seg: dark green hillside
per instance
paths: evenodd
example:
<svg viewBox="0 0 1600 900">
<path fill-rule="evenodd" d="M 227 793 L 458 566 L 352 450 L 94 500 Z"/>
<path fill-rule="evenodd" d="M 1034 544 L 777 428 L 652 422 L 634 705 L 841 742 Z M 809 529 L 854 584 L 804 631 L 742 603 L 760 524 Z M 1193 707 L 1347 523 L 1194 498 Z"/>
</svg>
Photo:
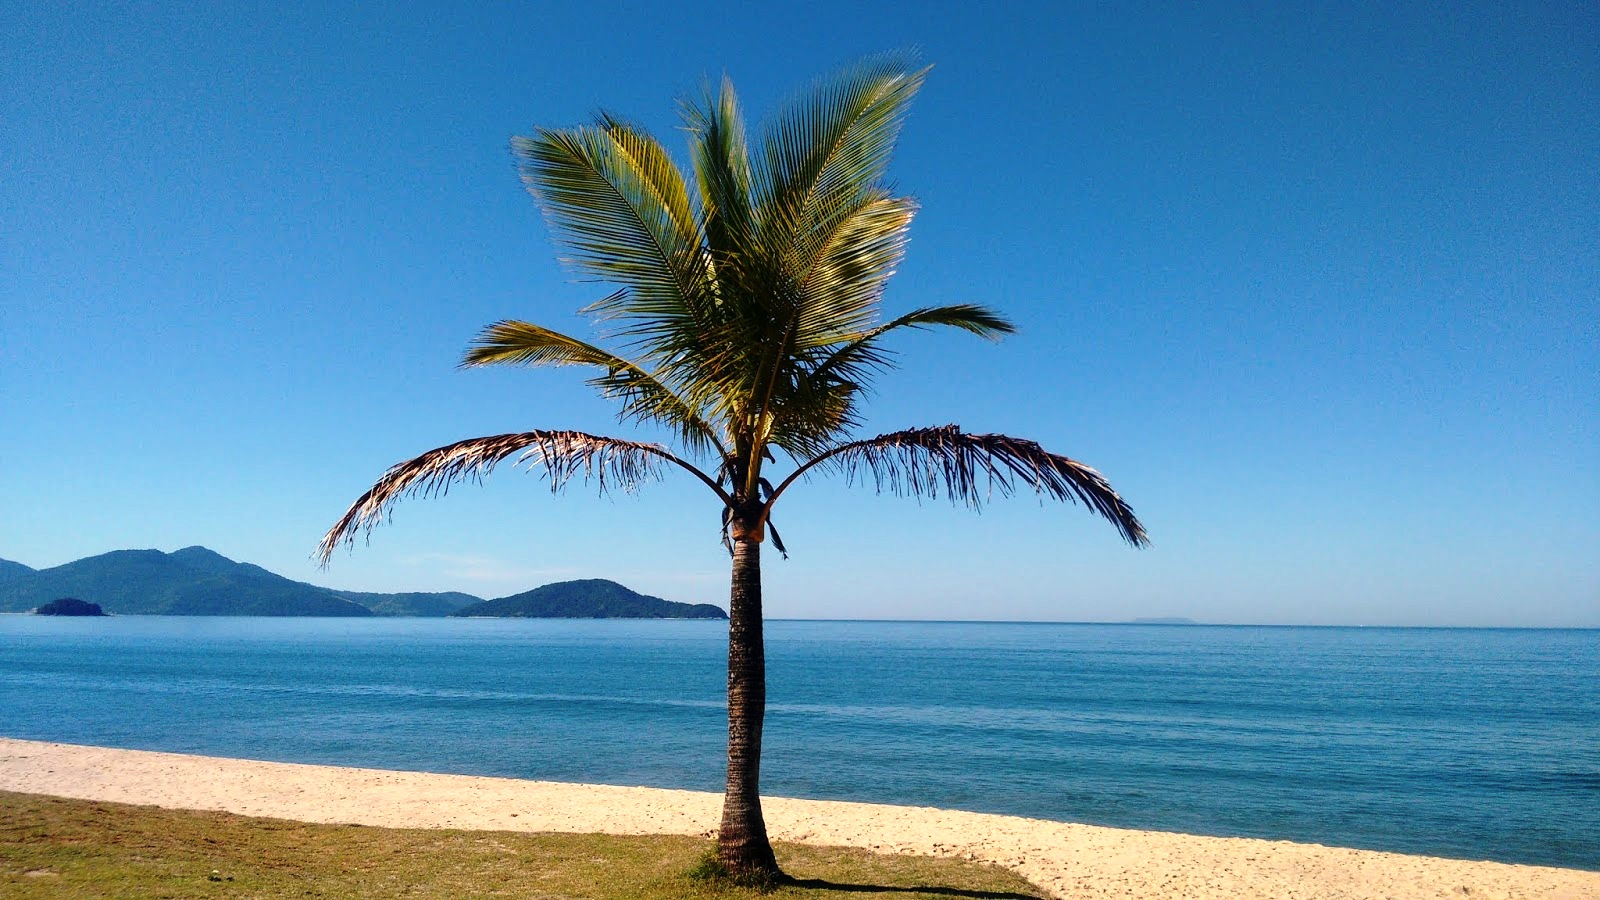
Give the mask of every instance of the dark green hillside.
<svg viewBox="0 0 1600 900">
<path fill-rule="evenodd" d="M 616 582 L 602 579 L 587 579 L 549 584 L 524 593 L 473 604 L 451 614 L 462 617 L 591 618 L 671 618 L 726 619 L 726 613 L 719 607 L 708 604 L 689 604 L 670 601 L 637 593 Z"/>
<path fill-rule="evenodd" d="M 246 563 L 239 563 L 205 547 L 196 545 L 184 548 L 165 555 L 170 559 L 194 571 L 214 575 L 222 575 L 230 573 L 241 567 L 247 567 L 257 572 L 266 573 L 262 568 Z"/>
<path fill-rule="evenodd" d="M 43 605 L 35 610 L 35 614 L 44 616 L 87 617 L 105 616 L 104 612 L 98 604 L 88 603 L 78 599 L 69 597 L 59 599 Z"/>
<path fill-rule="evenodd" d="M 35 570 L 23 564 L 8 560 L 0 559 L 0 584 L 4 584 L 16 579 L 33 574 Z"/>
<path fill-rule="evenodd" d="M 34 608 L 66 595 L 96 603 L 112 614 L 322 616 L 369 616 L 368 608 L 335 595 L 327 589 L 289 580 L 253 565 L 236 563 L 203 547 L 191 547 L 169 554 L 154 550 L 115 551 L 51 568 L 27 573 L 0 582 L 0 611 L 20 611 Z"/>
<path fill-rule="evenodd" d="M 363 605 L 379 616 L 414 617 L 445 617 L 468 605 L 482 602 L 482 598 L 469 594 L 457 592 L 422 593 L 399 593 L 391 594 L 348 591 L 329 589 L 332 593 L 344 599 Z"/>
</svg>

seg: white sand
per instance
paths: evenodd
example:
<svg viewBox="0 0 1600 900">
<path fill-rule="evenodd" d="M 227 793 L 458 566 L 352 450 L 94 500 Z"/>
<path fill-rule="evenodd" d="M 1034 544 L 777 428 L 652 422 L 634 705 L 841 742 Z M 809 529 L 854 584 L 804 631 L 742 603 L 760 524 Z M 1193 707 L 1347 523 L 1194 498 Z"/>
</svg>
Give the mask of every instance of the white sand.
<svg viewBox="0 0 1600 900">
<path fill-rule="evenodd" d="M 766 797 L 764 810 L 773 840 L 865 848 L 883 852 L 962 856 L 1004 865 L 1063 898 L 1407 898 L 1556 898 L 1600 900 L 1600 873 L 1404 855 L 1262 840 L 1208 837 L 1106 828 L 955 811 Z M 0 739 L 0 790 L 301 820 L 397 827 L 709 835 L 720 818 L 720 794 L 275 763 Z"/>
</svg>

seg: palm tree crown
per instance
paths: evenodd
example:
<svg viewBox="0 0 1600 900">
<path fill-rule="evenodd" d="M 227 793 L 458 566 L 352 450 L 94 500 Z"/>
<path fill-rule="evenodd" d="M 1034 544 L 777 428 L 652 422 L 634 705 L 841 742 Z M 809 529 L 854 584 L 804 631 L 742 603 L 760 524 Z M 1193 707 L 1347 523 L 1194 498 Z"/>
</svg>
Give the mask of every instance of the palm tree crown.
<svg viewBox="0 0 1600 900">
<path fill-rule="evenodd" d="M 598 392 L 621 403 L 621 418 L 667 427 L 681 449 L 569 431 L 532 431 L 460 441 L 398 464 L 351 506 L 318 547 L 321 560 L 382 520 L 391 504 L 402 496 L 438 492 L 463 479 L 482 477 L 505 459 L 543 468 L 554 490 L 579 476 L 629 488 L 674 466 L 693 474 L 717 495 L 734 567 L 730 636 L 730 811 L 738 792 L 744 804 L 723 818 L 723 859 L 739 869 L 775 870 L 754 792 L 765 684 L 761 650 L 758 547 L 770 529 L 770 509 L 798 477 L 822 466 L 915 497 L 944 495 L 975 508 L 988 496 L 1029 488 L 1052 499 L 1083 503 L 1135 546 L 1146 543 L 1145 530 L 1126 503 L 1094 469 L 1020 438 L 964 433 L 954 426 L 912 429 L 852 441 L 864 387 L 893 360 L 883 341 L 898 330 L 952 327 L 993 339 L 1014 331 L 1010 322 L 983 306 L 964 304 L 919 308 L 885 321 L 879 312 L 886 284 L 902 259 L 916 203 L 889 190 L 883 179 L 905 115 L 927 72 L 903 54 L 869 59 L 810 91 L 766 127 L 752 150 L 733 86 L 726 81 L 681 107 L 692 161 L 686 173 L 646 131 L 608 113 L 584 127 L 538 130 L 512 142 L 523 181 L 539 202 L 578 274 L 611 284 L 616 290 L 586 309 L 601 323 L 615 351 L 522 321 L 498 321 L 476 337 L 462 365 L 585 366 Z M 776 485 L 765 473 L 781 451 L 794 465 Z M 730 833 L 753 828 L 760 837 L 746 842 Z"/>
<path fill-rule="evenodd" d="M 900 54 L 874 58 L 815 89 L 767 127 L 759 153 L 751 154 L 732 83 L 683 108 L 693 167 L 684 174 L 655 137 L 611 114 L 601 114 L 593 125 L 562 130 L 542 129 L 512 142 L 523 179 L 571 253 L 566 260 L 579 272 L 620 288 L 588 308 L 624 346 L 626 356 L 530 323 L 508 320 L 491 325 L 473 343 L 462 364 L 577 365 L 599 370 L 589 383 L 622 404 L 621 417 L 666 425 L 694 458 L 715 457 L 712 476 L 660 447 L 568 433 L 529 432 L 522 443 L 506 435 L 440 449 L 387 476 L 327 537 L 320 556 L 380 521 L 389 502 L 409 492 L 441 489 L 459 477 L 482 475 L 510 454 L 549 465 L 553 487 L 604 462 L 615 480 L 632 483 L 664 459 L 692 471 L 717 490 L 732 522 L 749 502 L 776 493 L 763 485 L 763 469 L 776 447 L 802 465 L 863 463 L 871 474 L 904 473 L 898 489 L 922 496 L 943 487 L 952 500 L 977 505 L 993 488 L 1009 494 L 1015 478 L 1057 499 L 1083 501 L 1137 545 L 1145 533 L 1126 505 L 1093 470 L 1020 441 L 965 435 L 954 429 L 906 431 L 847 446 L 840 439 L 860 422 L 858 402 L 873 373 L 893 361 L 882 340 L 898 329 L 949 326 L 994 339 L 1014 328 L 989 308 L 968 304 L 921 308 L 881 322 L 880 298 L 905 249 L 916 202 L 892 194 L 882 182 L 905 113 L 927 72 Z M 767 517 L 759 511 L 749 525 L 759 530 Z"/>
</svg>

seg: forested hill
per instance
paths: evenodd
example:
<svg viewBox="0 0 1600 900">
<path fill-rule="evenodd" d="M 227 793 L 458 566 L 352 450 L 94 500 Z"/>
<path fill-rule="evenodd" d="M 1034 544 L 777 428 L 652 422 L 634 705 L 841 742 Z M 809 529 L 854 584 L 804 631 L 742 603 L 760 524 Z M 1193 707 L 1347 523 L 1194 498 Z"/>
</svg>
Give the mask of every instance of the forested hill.
<svg viewBox="0 0 1600 900">
<path fill-rule="evenodd" d="M 680 603 L 640 594 L 618 583 L 602 579 L 586 579 L 548 584 L 530 591 L 467 606 L 451 614 L 458 617 L 583 618 L 647 618 L 726 619 L 726 612 L 715 605 Z"/>
<path fill-rule="evenodd" d="M 679 603 L 641 594 L 613 581 L 594 579 L 549 584 L 523 593 L 488 601 L 466 593 L 376 593 L 335 590 L 285 578 L 252 564 L 236 562 L 206 548 L 197 546 L 167 553 L 156 550 L 119 550 L 41 570 L 0 559 L 0 612 L 24 612 L 66 597 L 78 598 L 114 615 L 400 616 L 443 616 L 551 618 L 645 618 L 726 619 L 726 613 L 716 605 Z"/>
<path fill-rule="evenodd" d="M 23 564 L 8 560 L 0 559 L 0 586 L 15 579 L 25 577 L 34 573 L 34 569 Z"/>
<path fill-rule="evenodd" d="M 369 594 L 338 591 L 284 578 L 252 564 L 236 562 L 206 548 L 197 546 L 167 553 L 156 550 L 118 550 L 41 570 L 0 560 L 0 612 L 18 612 L 36 608 L 66 596 L 100 605 L 109 614 L 308 616 L 442 615 L 480 599 L 466 594 Z"/>
</svg>

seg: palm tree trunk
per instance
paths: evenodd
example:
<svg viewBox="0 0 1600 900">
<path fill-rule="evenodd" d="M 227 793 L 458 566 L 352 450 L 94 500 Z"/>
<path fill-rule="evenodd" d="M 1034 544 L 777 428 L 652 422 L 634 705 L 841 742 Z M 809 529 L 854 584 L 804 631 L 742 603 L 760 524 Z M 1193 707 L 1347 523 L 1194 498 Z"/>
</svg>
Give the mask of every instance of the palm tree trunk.
<svg viewBox="0 0 1600 900">
<path fill-rule="evenodd" d="M 761 739 L 765 707 L 764 644 L 761 599 L 760 542 L 736 537 L 733 543 L 733 557 L 730 608 L 728 666 L 728 704 L 729 726 L 727 780 L 722 820 L 718 838 L 719 859 L 736 876 L 772 877 L 779 874 L 762 815 L 759 792 Z"/>
</svg>

